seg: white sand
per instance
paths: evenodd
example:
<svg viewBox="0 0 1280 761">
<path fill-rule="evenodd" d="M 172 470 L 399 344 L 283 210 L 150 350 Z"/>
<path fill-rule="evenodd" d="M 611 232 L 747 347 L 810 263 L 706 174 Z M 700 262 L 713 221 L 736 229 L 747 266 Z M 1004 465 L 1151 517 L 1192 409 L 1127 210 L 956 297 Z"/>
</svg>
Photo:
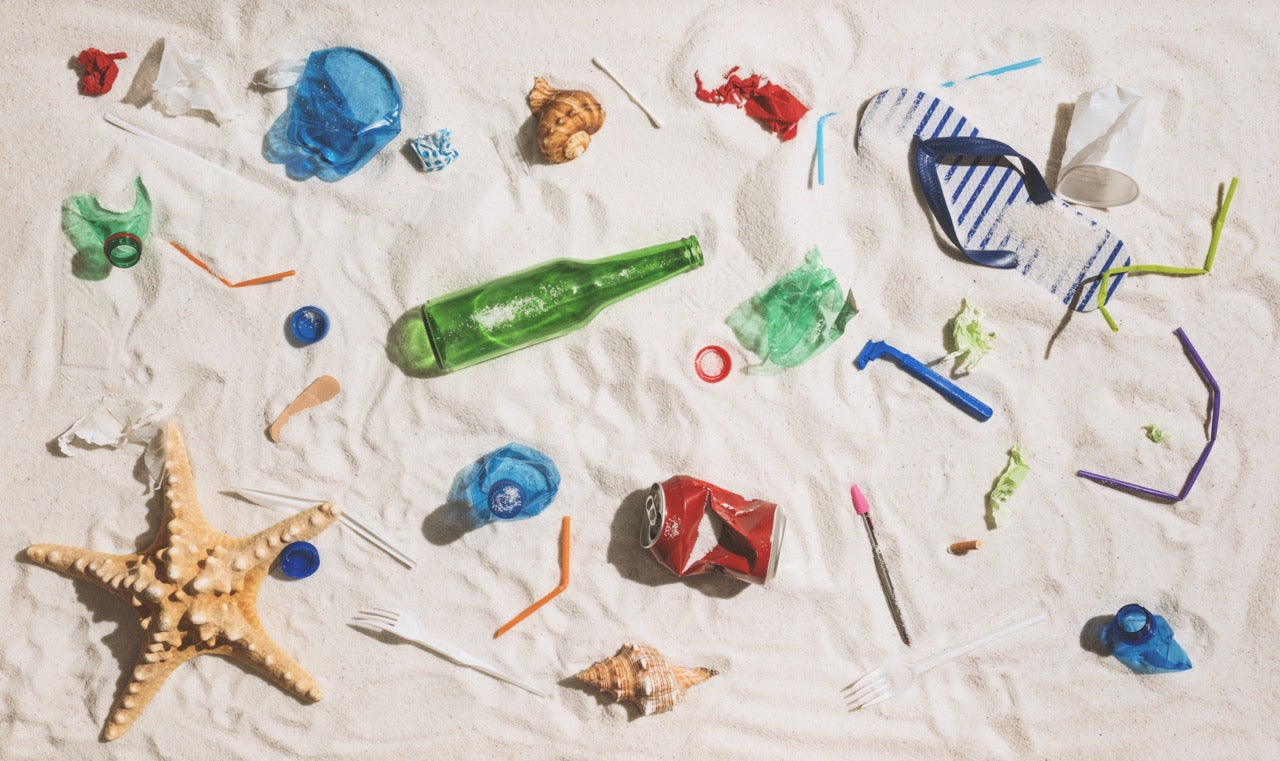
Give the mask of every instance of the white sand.
<svg viewBox="0 0 1280 761">
<path fill-rule="evenodd" d="M 7 3 L 0 31 L 10 61 L 0 88 L 10 231 L 0 322 L 5 542 L 13 562 L 0 564 L 0 756 L 17 759 L 264 758 L 1263 758 L 1277 747 L 1280 513 L 1274 508 L 1280 272 L 1276 257 L 1278 11 L 1269 3 L 1166 4 L 1140 12 L 1111 1 L 1013 11 L 1008 3 L 796 3 L 539 4 L 308 3 L 287 14 L 271 4 L 120 0 L 69 5 Z M 948 96 L 984 129 L 1046 166 L 1061 109 L 1083 91 L 1116 81 L 1148 97 L 1138 202 L 1097 215 L 1144 261 L 1197 267 L 1204 259 L 1219 182 L 1242 177 L 1211 277 L 1129 279 L 1113 304 L 1123 331 L 1113 336 L 1098 315 L 1064 316 L 1039 286 L 1011 273 L 979 268 L 942 245 L 910 187 L 860 164 L 852 149 L 856 112 L 886 86 L 928 85 L 1038 55 L 1042 66 L 958 85 Z M 104 745 L 100 728 L 140 642 L 130 611 L 110 594 L 17 560 L 32 541 L 127 553 L 149 541 L 159 514 L 136 475 L 140 447 L 60 458 L 48 443 L 107 393 L 161 400 L 186 430 L 205 513 L 220 530 L 245 535 L 284 515 L 222 494 L 234 484 L 332 497 L 378 525 L 420 562 L 409 572 L 339 526 L 320 536 L 321 572 L 301 583 L 268 579 L 259 601 L 265 628 L 324 685 L 325 700 L 304 706 L 255 675 L 215 657 L 182 665 L 124 738 Z M 424 299 L 557 256 L 590 258 L 698 234 L 707 266 L 608 309 L 585 331 L 444 378 L 409 378 L 387 358 L 388 328 Z M 262 137 L 286 99 L 247 88 L 255 70 L 339 43 L 370 50 L 397 74 L 405 97 L 403 135 L 359 173 L 336 184 L 292 181 L 261 157 Z M 642 489 L 681 472 L 784 505 L 790 523 L 775 584 L 744 589 L 721 576 L 678 582 L 637 546 Z M 702 384 L 691 368 L 698 347 L 723 342 L 746 364 L 723 320 L 738 302 L 798 263 L 815 243 L 861 307 L 844 338 L 809 364 L 779 376 Z M 455 536 L 438 512 L 454 473 L 476 456 L 514 439 L 550 453 L 565 478 L 560 496 L 544 517 Z M 885 362 L 858 373 L 850 364 L 867 338 L 886 339 L 926 360 L 943 354 L 942 327 L 966 295 L 985 308 L 999 346 L 963 383 L 997 412 L 979 424 Z M 135 172 L 143 175 L 158 209 L 152 242 L 138 266 L 95 283 L 74 278 L 58 207 L 78 191 L 124 207 Z M 656 645 L 678 663 L 722 670 L 670 714 L 637 719 L 563 679 L 630 640 Z M 584 158 L 563 166 L 527 165 L 517 134 L 528 115 L 523 98 L 537 75 L 596 92 L 609 115 Z M 1196 667 L 1185 674 L 1140 678 L 1080 645 L 1084 628 L 1132 600 L 1168 617 Z M 149 86 L 147 50 L 166 35 L 209 63 L 240 115 L 226 126 L 137 107 Z M 1050 622 L 928 675 L 911 693 L 867 712 L 845 713 L 839 689 L 880 662 L 926 655 L 1042 609 Z M 434 634 L 547 686 L 542 700 L 411 647 L 369 636 L 344 623 L 364 606 L 402 606 L 418 612 Z M 785 145 L 736 110 L 693 98 L 694 69 L 711 85 L 734 63 L 786 85 L 814 109 Z M 1223 387 L 1221 437 L 1189 499 L 1171 507 L 1078 479 L 1081 466 L 1176 491 L 1205 441 L 1206 391 L 1171 331 L 1183 325 Z M 847 492 L 855 478 L 867 492 L 916 644 L 898 642 Z M 81 97 L 65 61 L 88 45 L 130 53 L 113 93 Z M 983 499 L 1014 441 L 1033 465 L 1003 528 L 986 531 Z M 573 578 L 567 592 L 497 642 L 490 632 L 556 584 L 558 516 L 573 516 Z M 400 149 L 404 138 L 448 126 L 462 159 L 442 173 L 423 176 Z M 307 383 L 327 372 L 343 383 L 337 399 L 293 419 L 276 445 L 264 428 Z M 240 183 L 103 123 L 109 110 L 252 178 Z M 328 338 L 305 350 L 287 345 L 283 321 L 299 305 L 320 304 L 334 321 Z M 179 240 L 235 281 L 294 267 L 300 275 L 279 284 L 230 291 L 167 247 Z M 658 131 L 590 61 L 600 54 L 666 123 Z M 827 186 L 809 189 L 815 119 L 827 110 Z M 984 549 L 960 559 L 946 545 L 981 537 Z M 1144 439 L 1147 422 L 1169 431 L 1163 446 Z"/>
</svg>

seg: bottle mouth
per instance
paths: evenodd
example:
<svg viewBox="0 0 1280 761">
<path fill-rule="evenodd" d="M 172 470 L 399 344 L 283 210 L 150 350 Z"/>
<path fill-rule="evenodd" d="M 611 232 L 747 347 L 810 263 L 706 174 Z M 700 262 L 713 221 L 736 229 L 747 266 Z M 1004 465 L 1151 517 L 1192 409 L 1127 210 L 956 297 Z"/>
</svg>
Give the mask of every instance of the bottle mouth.
<svg viewBox="0 0 1280 761">
<path fill-rule="evenodd" d="M 696 237 L 691 235 L 681 240 L 687 247 L 687 255 L 688 261 L 692 268 L 697 268 L 703 266 L 704 262 L 704 255 L 700 243 Z"/>
<path fill-rule="evenodd" d="M 1147 641 L 1153 636 L 1154 628 L 1154 618 L 1150 612 L 1138 604 L 1126 604 L 1115 615 L 1115 624 L 1117 636 L 1126 643 L 1137 644 Z"/>
</svg>

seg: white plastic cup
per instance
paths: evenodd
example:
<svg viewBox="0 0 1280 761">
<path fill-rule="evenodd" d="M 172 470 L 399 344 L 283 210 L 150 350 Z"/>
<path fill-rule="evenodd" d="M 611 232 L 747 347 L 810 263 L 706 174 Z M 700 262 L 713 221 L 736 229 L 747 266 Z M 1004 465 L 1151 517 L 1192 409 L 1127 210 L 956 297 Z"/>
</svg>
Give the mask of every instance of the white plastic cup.
<svg viewBox="0 0 1280 761">
<path fill-rule="evenodd" d="M 1103 208 L 1124 205 L 1139 197 L 1139 187 L 1133 176 L 1133 169 L 1145 122 L 1145 107 L 1139 94 L 1116 85 L 1110 85 L 1080 95 L 1076 104 L 1064 151 L 1065 160 L 1058 180 L 1057 195 L 1069 202 Z"/>
</svg>

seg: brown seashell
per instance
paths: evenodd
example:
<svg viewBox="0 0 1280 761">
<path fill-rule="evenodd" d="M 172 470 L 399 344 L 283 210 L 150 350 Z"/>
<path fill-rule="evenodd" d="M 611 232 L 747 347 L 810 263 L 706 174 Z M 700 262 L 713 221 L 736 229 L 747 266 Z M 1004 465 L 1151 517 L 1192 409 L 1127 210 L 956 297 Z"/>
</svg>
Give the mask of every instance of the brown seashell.
<svg viewBox="0 0 1280 761">
<path fill-rule="evenodd" d="M 604 123 L 605 113 L 599 102 L 588 92 L 573 90 L 554 90 L 543 77 L 538 77 L 528 96 L 530 109 L 538 118 L 537 141 L 540 152 L 549 163 L 563 163 L 581 156 L 590 143 L 590 136 L 598 131 Z"/>
<path fill-rule="evenodd" d="M 615 655 L 598 662 L 577 674 L 577 678 L 609 694 L 614 700 L 630 702 L 638 706 L 642 715 L 656 714 L 672 710 L 689 688 L 719 674 L 717 670 L 706 668 L 688 668 L 671 666 L 663 655 L 654 648 L 641 645 L 624 644 Z"/>
</svg>

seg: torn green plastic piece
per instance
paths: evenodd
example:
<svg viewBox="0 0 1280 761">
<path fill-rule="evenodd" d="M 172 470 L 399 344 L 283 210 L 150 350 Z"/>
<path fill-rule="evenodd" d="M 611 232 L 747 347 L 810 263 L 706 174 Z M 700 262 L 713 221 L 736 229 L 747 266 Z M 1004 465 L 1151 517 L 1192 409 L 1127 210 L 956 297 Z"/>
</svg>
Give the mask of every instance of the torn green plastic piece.
<svg viewBox="0 0 1280 761">
<path fill-rule="evenodd" d="M 1166 440 L 1167 436 L 1165 432 L 1161 428 L 1154 424 L 1143 426 L 1147 432 L 1147 437 L 1153 442 L 1160 443 Z"/>
<path fill-rule="evenodd" d="M 980 323 L 984 313 L 980 306 L 970 304 L 966 299 L 962 299 L 962 306 L 960 312 L 948 322 L 947 326 L 951 340 L 950 351 L 941 361 L 959 360 L 952 371 L 953 376 L 967 374 L 995 346 L 996 333 L 986 331 Z"/>
<path fill-rule="evenodd" d="M 109 237 L 118 233 L 126 233 L 145 243 L 151 225 L 152 209 L 149 193 L 139 176 L 134 181 L 135 201 L 131 209 L 119 213 L 103 208 L 96 198 L 87 194 L 75 195 L 63 203 L 62 224 L 64 230 L 77 252 L 76 274 L 85 279 L 104 279 L 112 267 L 103 246 Z"/>
<path fill-rule="evenodd" d="M 858 311 L 840 287 L 833 271 L 823 265 L 820 253 L 815 246 L 806 256 L 805 264 L 789 272 L 767 289 L 742 302 L 725 320 L 744 347 L 759 356 L 761 364 L 748 367 L 746 373 L 754 375 L 773 375 L 801 364 L 825 349 L 842 335 L 847 323 Z"/>
<path fill-rule="evenodd" d="M 1025 461 L 1019 446 L 1015 443 L 1008 453 L 1008 462 L 996 480 L 993 488 L 987 497 L 987 519 L 993 528 L 999 526 L 1008 517 L 1009 509 L 1006 503 L 1023 481 L 1029 470 L 1029 466 Z"/>
<path fill-rule="evenodd" d="M 1107 270 L 1102 273 L 1097 293 L 1098 309 L 1113 332 L 1118 332 L 1118 326 L 1105 307 L 1104 303 L 1105 295 L 1108 291 L 1108 283 L 1112 275 L 1130 272 L 1150 272 L 1169 275 L 1198 275 L 1207 274 L 1211 271 L 1216 255 L 1216 251 L 1224 222 L 1238 183 L 1238 177 L 1233 177 L 1224 198 L 1223 203 L 1215 219 L 1205 263 L 1202 268 L 1183 268 L 1164 265 L 1131 265 L 1118 267 Z"/>
</svg>

